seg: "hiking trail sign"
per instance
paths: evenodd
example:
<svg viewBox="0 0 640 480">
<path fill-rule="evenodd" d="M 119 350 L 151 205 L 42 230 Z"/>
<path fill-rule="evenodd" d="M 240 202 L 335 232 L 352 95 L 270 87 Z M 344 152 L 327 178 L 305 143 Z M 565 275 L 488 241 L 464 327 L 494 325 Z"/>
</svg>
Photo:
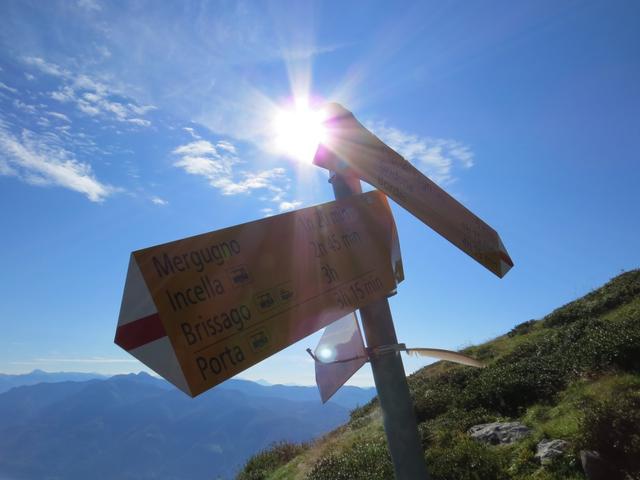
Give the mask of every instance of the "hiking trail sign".
<svg viewBox="0 0 640 480">
<path fill-rule="evenodd" d="M 315 164 L 340 174 L 354 175 L 381 190 L 400 205 L 496 275 L 501 278 L 513 267 L 513 263 L 496 231 L 461 204 L 358 122 L 351 112 L 333 102 L 327 106 L 329 120 L 325 124 L 328 139 L 318 150 L 314 159 Z"/>
<path fill-rule="evenodd" d="M 195 396 L 218 384 L 353 311 L 376 300 L 387 297 L 404 278 L 395 223 L 385 196 L 379 190 L 136 251 L 131 255 L 115 339 L 117 344 L 189 395 Z"/>
</svg>

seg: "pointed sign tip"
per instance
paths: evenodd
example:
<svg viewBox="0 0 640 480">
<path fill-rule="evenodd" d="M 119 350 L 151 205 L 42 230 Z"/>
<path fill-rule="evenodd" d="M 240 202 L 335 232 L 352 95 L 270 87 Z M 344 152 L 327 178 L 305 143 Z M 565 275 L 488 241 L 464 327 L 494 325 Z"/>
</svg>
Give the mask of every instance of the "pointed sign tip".
<svg viewBox="0 0 640 480">
<path fill-rule="evenodd" d="M 510 270 L 514 265 L 514 263 L 507 251 L 502 240 L 498 238 L 499 245 L 498 246 L 499 272 L 495 272 L 499 278 L 503 278 Z"/>
<path fill-rule="evenodd" d="M 502 261 L 506 263 L 509 267 L 510 268 L 512 268 L 514 265 L 513 261 L 506 251 L 501 251 L 500 253 L 500 257 Z"/>
<path fill-rule="evenodd" d="M 500 262 L 500 271 L 498 272 L 493 272 L 500 278 L 504 278 L 509 271 L 510 271 L 513 266 L 513 262 L 508 263 L 505 261 L 501 259 Z"/>
</svg>

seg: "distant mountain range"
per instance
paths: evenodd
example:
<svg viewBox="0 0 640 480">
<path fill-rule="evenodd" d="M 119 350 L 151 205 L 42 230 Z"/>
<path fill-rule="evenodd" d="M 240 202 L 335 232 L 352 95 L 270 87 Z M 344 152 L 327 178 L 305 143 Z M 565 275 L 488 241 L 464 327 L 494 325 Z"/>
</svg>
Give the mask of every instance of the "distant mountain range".
<svg viewBox="0 0 640 480">
<path fill-rule="evenodd" d="M 0 394 L 15 387 L 29 385 L 34 385 L 40 383 L 54 383 L 68 381 L 84 381 L 94 379 L 105 379 L 109 377 L 93 373 L 64 372 L 47 372 L 37 369 L 27 374 L 11 375 L 0 373 Z"/>
<path fill-rule="evenodd" d="M 244 380 L 230 380 L 193 400 L 164 381 L 144 373 L 103 377 L 92 374 L 35 372 L 25 375 L 0 375 L 0 416 L 0 479 L 22 480 L 129 479 L 161 479 L 166 480 L 231 478 L 250 455 L 277 441 L 308 441 L 347 421 L 352 409 L 369 401 L 375 394 L 374 388 L 343 387 L 328 404 L 322 405 L 316 387 L 264 385 Z"/>
</svg>

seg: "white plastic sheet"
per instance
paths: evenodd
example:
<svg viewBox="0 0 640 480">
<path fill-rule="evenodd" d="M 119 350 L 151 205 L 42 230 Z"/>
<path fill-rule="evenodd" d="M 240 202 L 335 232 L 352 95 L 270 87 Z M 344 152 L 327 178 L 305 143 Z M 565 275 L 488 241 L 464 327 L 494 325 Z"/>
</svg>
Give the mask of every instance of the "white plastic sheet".
<svg viewBox="0 0 640 480">
<path fill-rule="evenodd" d="M 316 382 L 319 389 L 322 402 L 326 403 L 341 386 L 367 362 L 367 356 L 362 336 L 355 313 L 351 313 L 329 325 L 325 330 L 314 352 L 316 358 L 315 367 Z"/>
</svg>

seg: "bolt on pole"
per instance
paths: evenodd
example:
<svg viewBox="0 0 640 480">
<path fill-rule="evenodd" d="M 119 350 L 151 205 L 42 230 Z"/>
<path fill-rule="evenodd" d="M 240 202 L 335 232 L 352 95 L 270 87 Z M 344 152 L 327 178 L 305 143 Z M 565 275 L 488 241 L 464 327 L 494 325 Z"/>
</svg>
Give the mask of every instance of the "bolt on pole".
<svg viewBox="0 0 640 480">
<path fill-rule="evenodd" d="M 383 415 L 383 423 L 397 480 L 418 480 L 429 479 L 414 412 L 402 360 L 398 351 L 371 356 L 370 360 L 379 401 Z M 398 344 L 388 300 L 384 298 L 361 308 L 360 312 L 367 345 L 370 348 Z M 362 192 L 360 181 L 357 177 L 342 173 L 331 172 L 330 182 L 337 200 Z"/>
</svg>

